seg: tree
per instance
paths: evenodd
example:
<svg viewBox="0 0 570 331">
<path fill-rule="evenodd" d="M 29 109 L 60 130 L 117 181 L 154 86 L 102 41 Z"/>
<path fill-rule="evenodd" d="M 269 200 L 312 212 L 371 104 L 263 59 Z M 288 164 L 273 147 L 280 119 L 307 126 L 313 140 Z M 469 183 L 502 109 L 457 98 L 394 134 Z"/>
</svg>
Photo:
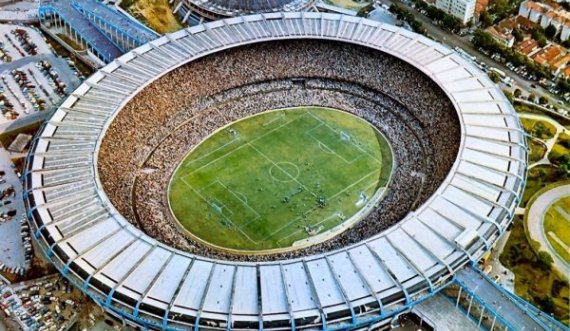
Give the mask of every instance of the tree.
<svg viewBox="0 0 570 331">
<path fill-rule="evenodd" d="M 501 20 L 505 18 L 510 14 L 511 8 L 508 0 L 494 0 L 490 9 L 491 14 L 497 18 L 497 20 Z"/>
<path fill-rule="evenodd" d="M 412 28 L 414 31 L 415 32 L 422 34 L 425 34 L 425 29 L 420 21 L 414 19 L 414 20 L 409 23 Z"/>
<path fill-rule="evenodd" d="M 570 177 L 570 165 L 566 163 L 561 163 L 558 168 L 557 171 L 557 175 L 562 178 L 566 178 Z"/>
<path fill-rule="evenodd" d="M 492 81 L 496 83 L 500 82 L 501 78 L 499 74 L 494 71 L 490 71 L 488 74 L 488 75 Z"/>
<path fill-rule="evenodd" d="M 520 28 L 516 28 L 514 29 L 513 29 L 512 33 L 516 41 L 519 42 L 523 41 L 524 37 L 524 35 Z"/>
<path fill-rule="evenodd" d="M 530 93 L 528 97 L 528 101 L 529 101 L 534 103 L 536 99 L 536 95 L 534 93 Z"/>
<path fill-rule="evenodd" d="M 477 29 L 474 33 L 473 36 L 472 43 L 476 46 L 490 51 L 494 53 L 501 49 L 500 48 L 497 44 L 496 42 L 491 35 L 487 32 L 481 29 Z"/>
<path fill-rule="evenodd" d="M 532 34 L 532 36 L 538 43 L 540 47 L 544 47 L 547 43 L 547 40 L 541 29 L 537 28 L 536 27 Z"/>
<path fill-rule="evenodd" d="M 541 139 L 545 139 L 550 136 L 551 136 L 551 132 L 550 131 L 542 122 L 538 122 L 534 127 L 534 132 L 535 136 Z"/>
<path fill-rule="evenodd" d="M 486 11 L 482 11 L 480 15 L 479 20 L 481 23 L 483 28 L 486 28 L 492 25 L 493 25 L 494 21 L 492 16 Z"/>
<path fill-rule="evenodd" d="M 554 261 L 550 254 L 544 251 L 540 251 L 538 254 L 538 258 L 541 264 L 541 268 L 542 268 L 545 270 L 550 270 Z"/>
<path fill-rule="evenodd" d="M 515 98 L 520 98 L 521 94 L 522 96 L 522 92 L 518 87 L 516 90 L 515 88 L 514 94 L 513 92 Z"/>
<path fill-rule="evenodd" d="M 547 97 L 543 96 L 542 95 L 539 99 L 539 103 L 542 104 L 548 104 L 549 101 Z"/>
<path fill-rule="evenodd" d="M 555 309 L 555 305 L 554 302 L 550 296 L 545 296 L 544 299 L 540 300 L 540 303 L 542 307 L 542 310 L 548 314 L 550 314 L 554 313 Z"/>
<path fill-rule="evenodd" d="M 426 2 L 425 2 L 422 0 L 418 0 L 414 1 L 414 3 L 419 10 L 425 9 L 424 10 L 429 6 Z"/>
<path fill-rule="evenodd" d="M 557 32 L 556 26 L 555 28 L 552 24 L 549 24 L 547 28 L 545 30 L 544 35 L 549 39 L 553 39 L 555 36 Z"/>
<path fill-rule="evenodd" d="M 557 84 L 557 89 L 559 89 L 562 94 L 570 92 L 570 78 L 569 80 L 559 79 L 558 83 Z"/>
<path fill-rule="evenodd" d="M 445 16 L 445 12 L 442 11 L 434 6 L 429 6 L 426 10 L 426 15 L 431 19 L 435 21 L 439 21 L 443 20 L 444 16 Z"/>
<path fill-rule="evenodd" d="M 449 30 L 454 32 L 458 31 L 461 27 L 461 22 L 455 17 L 451 15 L 447 14 L 445 14 L 443 18 L 443 27 Z"/>
</svg>

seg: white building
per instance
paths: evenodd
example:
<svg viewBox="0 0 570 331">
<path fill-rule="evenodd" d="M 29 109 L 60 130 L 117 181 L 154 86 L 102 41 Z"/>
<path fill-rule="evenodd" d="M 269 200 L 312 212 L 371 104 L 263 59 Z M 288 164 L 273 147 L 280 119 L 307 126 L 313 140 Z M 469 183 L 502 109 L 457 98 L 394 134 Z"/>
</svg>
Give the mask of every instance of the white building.
<svg viewBox="0 0 570 331">
<path fill-rule="evenodd" d="M 552 25 L 557 29 L 557 34 L 560 33 L 560 39 L 563 41 L 567 40 L 570 36 L 570 13 L 562 9 L 555 9 L 545 4 L 531 1 L 523 1 L 519 8 L 519 15 L 527 18 L 533 22 L 541 25 L 541 27 L 546 28 L 550 25 Z"/>
<path fill-rule="evenodd" d="M 435 6 L 449 14 L 454 16 L 460 19 L 463 24 L 465 24 L 472 20 L 475 10 L 476 0 L 436 0 Z"/>
<path fill-rule="evenodd" d="M 563 25 L 562 31 L 560 37 L 562 41 L 564 41 L 570 39 L 570 25 L 565 25 L 564 27 Z"/>
</svg>

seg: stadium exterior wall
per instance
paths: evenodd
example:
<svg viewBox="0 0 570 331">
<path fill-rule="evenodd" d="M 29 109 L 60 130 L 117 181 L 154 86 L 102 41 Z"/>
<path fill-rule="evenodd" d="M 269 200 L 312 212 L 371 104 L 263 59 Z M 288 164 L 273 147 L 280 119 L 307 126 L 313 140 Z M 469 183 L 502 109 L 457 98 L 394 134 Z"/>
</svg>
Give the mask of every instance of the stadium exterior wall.
<svg viewBox="0 0 570 331">
<path fill-rule="evenodd" d="M 228 19 L 190 28 L 165 36 L 125 54 L 92 76 L 70 96 L 43 127 L 33 143 L 24 174 L 28 215 L 39 246 L 61 273 L 106 309 L 134 324 L 153 329 L 278 329 L 313 328 L 348 329 L 386 319 L 431 295 L 450 281 L 456 271 L 488 251 L 510 223 L 525 183 L 527 162 L 526 143 L 516 114 L 507 99 L 485 74 L 446 47 L 403 29 L 359 18 L 319 13 L 276 13 Z M 461 124 L 462 137 L 457 160 L 445 181 L 427 202 L 395 226 L 362 242 L 331 252 L 297 259 L 258 263 L 242 263 L 214 260 L 181 252 L 157 242 L 129 224 L 114 208 L 104 193 L 97 174 L 97 153 L 106 129 L 123 106 L 148 84 L 177 67 L 204 56 L 232 47 L 271 40 L 308 38 L 333 40 L 362 45 L 390 54 L 418 68 L 438 84 L 454 104 Z M 78 175 L 63 181 L 55 180 L 61 171 L 75 171 Z M 93 119 L 87 127 L 83 120 L 89 117 Z M 75 127 L 72 134 L 62 128 Z M 206 45 L 202 38 L 212 41 Z"/>
</svg>

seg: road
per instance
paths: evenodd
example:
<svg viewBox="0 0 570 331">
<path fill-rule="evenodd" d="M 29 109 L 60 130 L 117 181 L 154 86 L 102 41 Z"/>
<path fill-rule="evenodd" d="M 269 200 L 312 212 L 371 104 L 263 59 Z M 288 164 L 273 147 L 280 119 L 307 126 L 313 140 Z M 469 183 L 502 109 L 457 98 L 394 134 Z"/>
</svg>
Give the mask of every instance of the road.
<svg viewBox="0 0 570 331">
<path fill-rule="evenodd" d="M 549 207 L 556 201 L 562 198 L 570 195 L 570 184 L 558 186 L 543 193 L 535 200 L 528 210 L 527 219 L 527 230 L 531 238 L 539 242 L 541 246 L 541 249 L 545 249 L 553 257 L 554 263 L 554 267 L 564 274 L 566 275 L 570 275 L 570 263 L 566 262 L 553 248 L 547 238 L 544 228 L 544 216 Z"/>
<path fill-rule="evenodd" d="M 469 36 L 462 37 L 445 31 L 433 24 L 431 20 L 407 4 L 399 1 L 389 0 L 376 0 L 377 3 L 389 5 L 394 4 L 404 7 L 412 13 L 416 19 L 420 21 L 426 29 L 429 35 L 433 38 L 453 48 L 453 47 L 458 46 L 470 54 L 475 56 L 481 61 L 490 66 L 501 70 L 509 75 L 521 89 L 521 90 L 531 92 L 539 97 L 544 96 L 551 100 L 557 100 L 555 105 L 561 106 L 558 102 L 560 99 L 538 85 L 534 88 L 530 86 L 538 83 L 529 81 L 521 77 L 516 73 L 508 68 L 503 64 L 496 61 L 482 53 L 481 53 L 473 46 L 469 40 Z M 566 103 L 562 106 L 570 107 L 570 104 Z"/>
</svg>

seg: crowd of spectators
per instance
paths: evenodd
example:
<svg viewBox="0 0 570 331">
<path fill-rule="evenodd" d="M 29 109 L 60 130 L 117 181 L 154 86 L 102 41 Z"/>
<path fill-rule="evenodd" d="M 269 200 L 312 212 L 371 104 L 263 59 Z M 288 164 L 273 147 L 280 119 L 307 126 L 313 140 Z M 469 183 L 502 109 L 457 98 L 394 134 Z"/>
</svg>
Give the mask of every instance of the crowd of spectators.
<svg viewBox="0 0 570 331">
<path fill-rule="evenodd" d="M 448 173 L 456 157 L 460 136 L 459 122 L 452 103 L 435 83 L 412 66 L 389 55 L 360 46 L 326 41 L 278 41 L 227 50 L 180 67 L 152 83 L 137 95 L 124 107 L 106 132 L 99 155 L 98 167 L 105 191 L 117 209 L 131 222 L 159 241 L 186 251 L 210 257 L 254 261 L 287 258 L 331 250 L 368 238 L 395 224 L 431 196 Z M 219 127 L 249 115 L 272 109 L 305 105 L 317 105 L 344 110 L 365 118 L 385 135 L 393 149 L 394 167 L 387 194 L 371 214 L 343 233 L 327 241 L 302 249 L 274 255 L 236 255 L 214 249 L 188 236 L 180 228 L 169 211 L 167 191 L 170 178 L 177 165 L 192 148 Z"/>
</svg>

